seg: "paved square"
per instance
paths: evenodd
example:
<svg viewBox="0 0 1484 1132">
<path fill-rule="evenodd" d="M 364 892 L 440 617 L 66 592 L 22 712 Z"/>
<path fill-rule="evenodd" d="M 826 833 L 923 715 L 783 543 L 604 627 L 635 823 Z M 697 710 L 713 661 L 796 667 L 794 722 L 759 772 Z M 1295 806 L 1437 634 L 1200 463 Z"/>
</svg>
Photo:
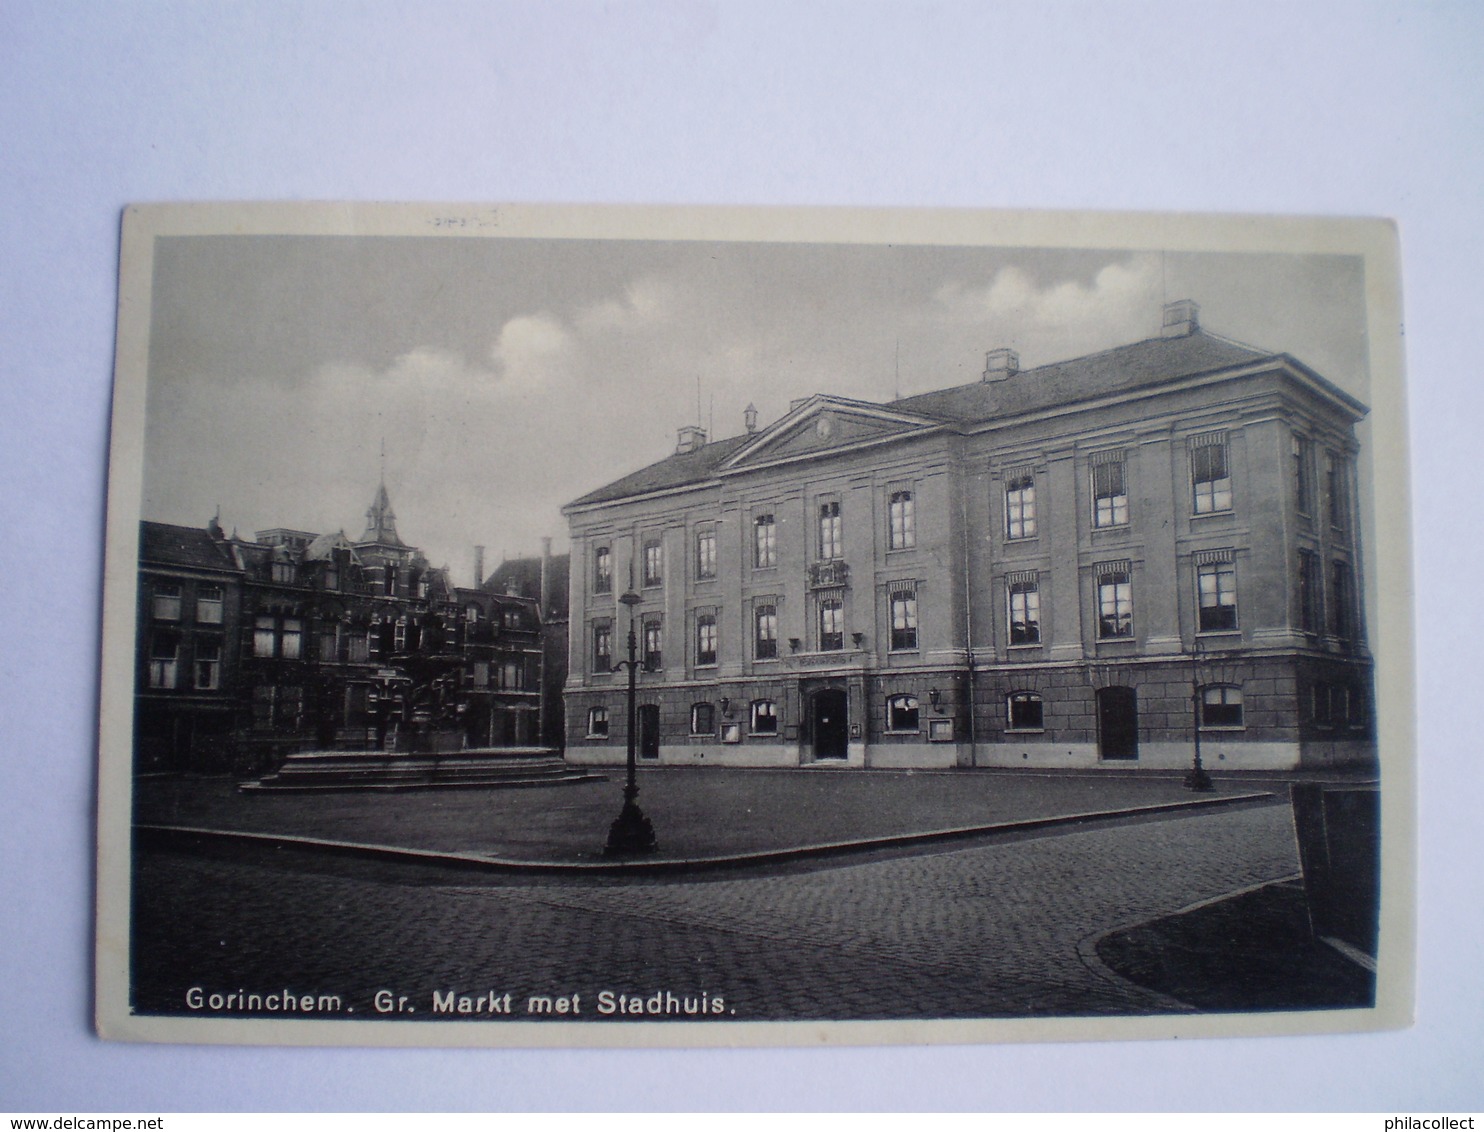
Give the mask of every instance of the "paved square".
<svg viewBox="0 0 1484 1132">
<path fill-rule="evenodd" d="M 1163 819 L 773 874 L 619 883 L 598 880 L 557 883 L 376 876 L 330 866 L 315 870 L 153 853 L 141 853 L 136 876 L 135 950 L 136 1009 L 186 1013 L 186 991 L 280 990 L 342 996 L 346 1018 L 373 1016 L 373 994 L 383 989 L 407 996 L 413 1019 L 431 1018 L 434 991 L 512 994 L 520 1018 L 529 995 L 579 995 L 582 1018 L 595 1018 L 598 992 L 722 996 L 727 1018 L 746 1020 L 925 1018 L 1148 1013 L 1182 1009 L 1180 1005 L 1127 984 L 1087 957 L 1086 943 L 1116 928 L 1293 873 L 1298 869 L 1289 807 L 1268 805 Z"/>
</svg>

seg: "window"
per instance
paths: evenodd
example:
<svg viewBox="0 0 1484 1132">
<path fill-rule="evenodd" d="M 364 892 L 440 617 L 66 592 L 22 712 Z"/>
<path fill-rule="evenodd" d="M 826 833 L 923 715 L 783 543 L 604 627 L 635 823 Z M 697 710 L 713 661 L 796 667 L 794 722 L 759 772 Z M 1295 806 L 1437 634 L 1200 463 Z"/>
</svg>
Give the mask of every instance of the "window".
<svg viewBox="0 0 1484 1132">
<path fill-rule="evenodd" d="M 506 628 L 517 628 L 521 627 L 522 621 L 521 611 L 518 607 L 508 606 L 503 609 L 503 621 Z"/>
<path fill-rule="evenodd" d="M 370 660 L 369 634 L 367 630 L 361 629 L 349 632 L 347 639 L 348 650 L 347 657 L 349 663 L 366 663 Z"/>
<path fill-rule="evenodd" d="M 609 734 L 609 720 L 608 709 L 604 706 L 594 706 L 588 710 L 587 735 L 591 738 L 607 738 Z"/>
<path fill-rule="evenodd" d="M 839 501 L 824 501 L 819 506 L 819 556 L 821 560 L 832 560 L 842 557 L 842 531 L 840 505 Z"/>
<path fill-rule="evenodd" d="M 1341 640 L 1349 640 L 1353 632 L 1352 620 L 1351 569 L 1348 563 L 1337 561 L 1332 563 L 1331 574 L 1330 629 L 1332 635 Z"/>
<path fill-rule="evenodd" d="M 196 642 L 195 655 L 195 687 L 200 690 L 215 690 L 220 688 L 220 672 L 221 642 L 213 638 L 198 638 Z"/>
<path fill-rule="evenodd" d="M 499 687 L 504 690 L 518 691 L 525 688 L 523 665 L 518 661 L 505 661 L 497 670 Z"/>
<path fill-rule="evenodd" d="M 776 566 L 776 526 L 774 516 L 770 513 L 757 515 L 754 520 L 754 565 L 758 568 L 770 568 Z"/>
<path fill-rule="evenodd" d="M 1298 512 L 1311 515 L 1313 508 L 1313 468 L 1312 443 L 1307 437 L 1294 435 L 1292 439 L 1292 452 L 1294 463 L 1295 502 Z"/>
<path fill-rule="evenodd" d="M 302 620 L 295 618 L 285 618 L 283 622 L 281 640 L 281 658 L 297 660 L 301 658 L 302 652 Z"/>
<path fill-rule="evenodd" d="M 1338 453 L 1328 452 L 1326 464 L 1326 483 L 1328 503 L 1328 521 L 1333 528 L 1342 529 L 1346 527 L 1346 518 L 1348 511 L 1348 478 L 1345 458 Z"/>
<path fill-rule="evenodd" d="M 691 735 L 715 735 L 715 715 L 714 706 L 710 703 L 697 703 L 692 706 L 691 713 Z"/>
<path fill-rule="evenodd" d="M 397 619 L 394 625 L 393 638 L 393 651 L 398 653 L 405 652 L 407 645 L 407 620 L 405 616 Z"/>
<path fill-rule="evenodd" d="M 291 562 L 274 561 L 271 565 L 271 578 L 273 582 L 278 583 L 293 584 L 296 578 L 296 566 Z M 389 573 L 388 578 L 389 584 L 393 579 Z"/>
<path fill-rule="evenodd" d="M 253 728 L 266 731 L 274 726 L 274 711 L 277 689 L 270 685 L 258 685 L 253 688 Z"/>
<path fill-rule="evenodd" d="M 1100 528 L 1128 524 L 1129 512 L 1124 457 L 1122 452 L 1098 453 L 1093 458 L 1092 476 L 1094 508 L 1093 513 L 1093 526 Z"/>
<path fill-rule="evenodd" d="M 648 540 L 643 545 L 643 585 L 648 586 L 657 586 L 663 583 L 663 565 L 662 544 L 657 540 Z"/>
<path fill-rule="evenodd" d="M 333 663 L 340 659 L 339 646 L 341 627 L 338 623 L 328 622 L 321 625 L 319 635 L 318 655 L 320 660 L 325 663 Z"/>
<path fill-rule="evenodd" d="M 1203 434 L 1190 439 L 1195 514 L 1205 514 L 1230 510 L 1232 506 L 1232 493 L 1227 435 L 1223 432 Z"/>
<path fill-rule="evenodd" d="M 1102 640 L 1132 637 L 1132 608 L 1130 566 L 1128 562 L 1099 564 L 1096 568 L 1098 601 L 1098 635 Z"/>
<path fill-rule="evenodd" d="M 1368 724 L 1367 696 L 1363 687 L 1356 687 L 1349 698 L 1349 726 L 1353 729 L 1364 729 Z"/>
<path fill-rule="evenodd" d="M 696 665 L 701 666 L 715 665 L 717 661 L 717 645 L 718 641 L 716 617 L 714 613 L 698 613 L 696 621 Z"/>
<path fill-rule="evenodd" d="M 1339 726 L 1347 723 L 1350 711 L 1350 688 L 1346 685 L 1333 683 L 1330 687 L 1330 719 L 1333 724 Z"/>
<path fill-rule="evenodd" d="M 647 671 L 657 671 L 663 668 L 663 633 L 661 620 L 657 618 L 645 619 L 643 627 L 643 663 Z"/>
<path fill-rule="evenodd" d="M 911 695 L 901 694 L 889 697 L 887 701 L 887 731 L 897 733 L 908 732 L 917 733 L 919 729 L 919 707 L 917 698 Z"/>
<path fill-rule="evenodd" d="M 1198 599 L 1198 629 L 1202 632 L 1234 630 L 1237 626 L 1235 570 L 1231 551 L 1200 552 L 1196 555 Z"/>
<path fill-rule="evenodd" d="M 1312 687 L 1312 718 L 1315 724 L 1320 727 L 1330 727 L 1332 723 L 1330 687 L 1326 682 L 1316 682 Z"/>
<path fill-rule="evenodd" d="M 1014 731 L 1041 731 L 1044 727 L 1044 707 L 1042 697 L 1035 692 L 1016 692 L 1007 696 L 1007 715 L 1008 729 Z"/>
<path fill-rule="evenodd" d="M 471 684 L 476 689 L 485 689 L 489 688 L 490 666 L 487 661 L 477 661 L 472 664 L 471 671 Z"/>
<path fill-rule="evenodd" d="M 327 562 L 324 573 L 324 587 L 328 590 L 338 590 L 340 586 L 340 572 L 338 566 L 333 562 Z"/>
<path fill-rule="evenodd" d="M 205 624 L 221 624 L 223 616 L 223 588 L 218 585 L 203 585 L 198 586 L 196 605 L 196 621 Z"/>
<path fill-rule="evenodd" d="M 158 583 L 155 588 L 152 600 L 152 611 L 154 619 L 176 621 L 180 619 L 181 603 L 181 586 L 177 583 Z"/>
<path fill-rule="evenodd" d="M 750 722 L 750 733 L 761 735 L 773 735 L 778 733 L 778 717 L 775 703 L 770 700 L 758 700 L 751 703 Z"/>
<path fill-rule="evenodd" d="M 777 605 L 771 602 L 757 604 L 754 611 L 755 633 L 755 645 L 754 654 L 756 660 L 774 660 L 778 654 L 778 626 Z"/>
<path fill-rule="evenodd" d="M 1243 724 L 1243 693 L 1239 687 L 1228 685 L 1219 685 L 1203 688 L 1201 694 L 1201 728 L 1241 728 Z"/>
<path fill-rule="evenodd" d="M 611 593 L 613 582 L 611 549 L 607 546 L 599 546 L 594 549 L 594 562 L 593 589 L 595 593 Z"/>
<path fill-rule="evenodd" d="M 612 668 L 612 626 L 610 622 L 600 621 L 593 624 L 593 673 L 609 673 Z"/>
<path fill-rule="evenodd" d="M 1034 474 L 1029 471 L 1017 471 L 1010 474 L 1006 488 L 1006 538 L 1011 539 L 1030 538 L 1036 536 L 1036 507 Z"/>
<path fill-rule="evenodd" d="M 480 618 L 480 610 L 478 606 L 474 604 L 470 604 L 465 611 L 465 618 L 466 622 L 472 625 L 477 624 Z"/>
<path fill-rule="evenodd" d="M 897 583 L 892 586 L 890 593 L 891 635 L 891 650 L 915 650 L 918 646 L 918 613 L 915 583 Z"/>
<path fill-rule="evenodd" d="M 891 493 L 889 501 L 889 537 L 890 549 L 897 550 L 915 547 L 915 518 L 913 493 L 909 490 L 898 490 Z"/>
<path fill-rule="evenodd" d="M 276 652 L 276 625 L 275 618 L 271 616 L 255 616 L 254 622 L 253 655 L 259 657 L 273 657 Z"/>
<path fill-rule="evenodd" d="M 180 634 L 170 630 L 158 630 L 152 636 L 149 659 L 149 687 L 159 689 L 173 689 L 177 687 L 177 668 Z"/>
<path fill-rule="evenodd" d="M 1322 584 L 1318 557 L 1314 552 L 1300 549 L 1298 585 L 1300 629 L 1309 634 L 1318 634 L 1321 630 L 1323 609 Z"/>
<path fill-rule="evenodd" d="M 1037 571 L 1010 573 L 1006 579 L 1008 606 L 1009 644 L 1013 646 L 1039 644 L 1041 640 L 1039 613 L 1039 585 Z"/>
<path fill-rule="evenodd" d="M 834 651 L 843 649 L 844 630 L 843 601 L 839 598 L 822 598 L 819 603 L 819 615 L 820 633 L 819 646 L 821 651 Z"/>
<path fill-rule="evenodd" d="M 703 580 L 716 578 L 716 559 L 717 541 L 715 528 L 708 527 L 698 531 L 696 539 L 696 577 Z"/>
</svg>

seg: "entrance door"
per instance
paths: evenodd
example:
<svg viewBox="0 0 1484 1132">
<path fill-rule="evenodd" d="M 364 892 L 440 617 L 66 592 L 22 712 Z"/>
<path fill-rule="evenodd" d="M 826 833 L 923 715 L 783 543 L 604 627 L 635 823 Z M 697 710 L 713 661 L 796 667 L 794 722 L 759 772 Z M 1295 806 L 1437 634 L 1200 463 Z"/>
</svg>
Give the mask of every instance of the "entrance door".
<svg viewBox="0 0 1484 1132">
<path fill-rule="evenodd" d="M 812 702 L 812 714 L 813 754 L 816 759 L 846 759 L 848 752 L 848 698 L 845 690 L 829 689 L 815 693 Z"/>
<path fill-rule="evenodd" d="M 1134 689 L 1125 687 L 1106 687 L 1097 691 L 1100 757 L 1105 760 L 1134 760 L 1138 758 L 1138 727 L 1136 693 Z"/>
<path fill-rule="evenodd" d="M 659 706 L 655 704 L 644 704 L 637 707 L 638 725 L 638 756 L 646 759 L 659 759 Z"/>
</svg>

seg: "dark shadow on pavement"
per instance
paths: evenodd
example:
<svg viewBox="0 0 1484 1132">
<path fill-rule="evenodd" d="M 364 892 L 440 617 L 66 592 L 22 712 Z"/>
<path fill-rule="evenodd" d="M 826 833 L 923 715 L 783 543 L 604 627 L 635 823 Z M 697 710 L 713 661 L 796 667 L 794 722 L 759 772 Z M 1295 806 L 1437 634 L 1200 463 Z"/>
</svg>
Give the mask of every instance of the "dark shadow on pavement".
<svg viewBox="0 0 1484 1132">
<path fill-rule="evenodd" d="M 1095 947 L 1099 960 L 1123 978 L 1204 1011 L 1268 1011 L 1371 1007 L 1375 999 L 1375 975 L 1313 937 L 1303 887 L 1298 881 L 1279 882 L 1103 937 Z"/>
</svg>

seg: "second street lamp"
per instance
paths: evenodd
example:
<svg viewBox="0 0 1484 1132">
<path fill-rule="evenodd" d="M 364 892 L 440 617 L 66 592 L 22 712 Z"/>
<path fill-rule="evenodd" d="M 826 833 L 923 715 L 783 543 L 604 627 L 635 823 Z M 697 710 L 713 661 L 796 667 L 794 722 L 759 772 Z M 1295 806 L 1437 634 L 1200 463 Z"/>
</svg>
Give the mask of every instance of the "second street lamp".
<svg viewBox="0 0 1484 1132">
<path fill-rule="evenodd" d="M 636 799 L 639 792 L 636 776 L 636 734 L 637 726 L 636 681 L 638 666 L 634 610 L 643 598 L 632 590 L 621 595 L 619 601 L 629 609 L 629 622 L 627 644 L 627 660 L 618 662 L 619 667 L 626 667 L 628 672 L 627 695 L 627 775 L 622 809 L 611 825 L 604 853 L 608 856 L 625 856 L 653 852 L 657 845 L 652 823 L 637 806 Z"/>
</svg>

